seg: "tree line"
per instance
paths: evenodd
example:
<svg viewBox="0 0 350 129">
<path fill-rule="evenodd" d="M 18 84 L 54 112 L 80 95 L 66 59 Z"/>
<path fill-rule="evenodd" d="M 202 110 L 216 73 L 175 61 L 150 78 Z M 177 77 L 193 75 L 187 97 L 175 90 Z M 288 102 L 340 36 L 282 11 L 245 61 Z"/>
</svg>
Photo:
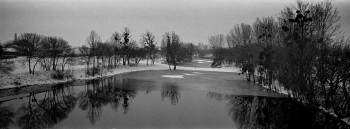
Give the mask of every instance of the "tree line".
<svg viewBox="0 0 350 129">
<path fill-rule="evenodd" d="M 187 61 L 191 61 L 193 55 L 194 47 L 193 43 L 185 43 L 181 42 L 178 35 L 174 32 L 171 33 L 167 32 L 163 35 L 162 43 L 160 47 L 161 48 L 157 47 L 156 37 L 149 31 L 141 35 L 140 42 L 140 46 L 136 41 L 131 39 L 130 32 L 129 28 L 125 27 L 121 33 L 117 32 L 113 33 L 110 40 L 102 42 L 100 37 L 95 31 L 91 31 L 90 35 L 86 38 L 86 44 L 79 48 L 79 50 L 86 66 L 86 73 L 93 76 L 97 74 L 101 74 L 107 70 L 118 67 L 120 63 L 124 66 L 128 65 L 130 66 L 134 66 L 138 65 L 139 61 L 145 59 L 147 60 L 147 65 L 153 65 L 158 58 L 164 57 L 167 64 L 169 64 L 169 70 L 171 65 L 173 65 L 175 70 L 178 63 L 181 63 Z"/>
<path fill-rule="evenodd" d="M 164 58 L 166 63 L 174 66 L 175 71 L 177 64 L 191 60 L 195 50 L 197 54 L 209 53 L 208 47 L 202 44 L 198 47 L 191 43 L 185 43 L 180 40 L 178 35 L 174 32 L 171 33 L 167 32 L 163 35 L 161 42 L 162 42 L 160 48 L 157 44 L 156 38 L 152 33 L 148 31 L 142 34 L 139 43 L 131 38 L 130 28 L 126 27 L 120 32 L 114 32 L 109 40 L 102 41 L 101 36 L 93 30 L 90 33 L 86 39 L 86 44 L 78 47 L 78 51 L 74 51 L 67 41 L 60 37 L 50 36 L 46 36 L 34 33 L 22 33 L 19 37 L 15 36 L 16 38 L 1 45 L 0 53 L 2 58 L 6 56 L 4 48 L 12 48 L 16 50 L 17 55 L 26 57 L 26 64 L 28 64 L 28 69 L 29 73 L 35 75 L 33 74 L 39 63 L 46 71 L 55 70 L 53 71 L 59 71 L 62 75 L 68 63 L 68 66 L 72 66 L 76 64 L 85 64 L 85 73 L 90 76 L 101 75 L 111 69 L 116 68 L 121 65 L 137 66 L 140 61 L 146 59 L 147 61 L 147 65 L 153 65 L 157 59 L 161 59 Z M 2 73 L 8 73 L 15 68 L 13 62 L 8 62 L 1 59 Z"/>
<path fill-rule="evenodd" d="M 342 118 L 350 116 L 350 98 L 349 94 L 350 88 L 350 42 L 344 38 L 339 21 L 340 17 L 337 9 L 333 7 L 330 1 L 316 3 L 312 3 L 297 1 L 295 5 L 285 7 L 277 18 L 269 17 L 257 18 L 252 25 L 245 23 L 239 24 L 233 27 L 226 36 L 222 34 L 211 36 L 208 39 L 213 51 L 214 60 L 211 66 L 216 67 L 225 64 L 234 64 L 242 69 L 242 73 L 246 73 L 247 80 L 268 86 L 272 90 L 277 90 L 283 87 L 290 91 L 289 94 L 293 98 L 317 107 L 321 106 L 334 112 L 338 116 Z"/>
<path fill-rule="evenodd" d="M 121 34 L 117 32 L 113 33 L 110 40 L 103 42 L 100 37 L 95 31 L 91 31 L 90 35 L 86 38 L 86 44 L 79 48 L 80 54 L 81 52 L 81 57 L 86 65 L 86 73 L 93 76 L 97 74 L 101 74 L 107 70 L 118 67 L 121 62 L 123 66 L 127 65 L 131 65 L 133 66 L 138 64 L 140 60 L 145 59 L 151 59 L 153 63 L 157 56 L 156 53 L 157 52 L 155 39 L 153 34 L 151 32 L 147 32 L 142 35 L 141 41 L 144 47 L 140 47 L 135 40 L 130 40 L 130 30 L 126 26 Z M 92 68 L 89 67 L 92 65 Z"/>
<path fill-rule="evenodd" d="M 12 41 L 5 43 L 4 48 L 14 48 L 19 56 L 24 56 L 28 65 L 28 69 L 29 73 L 34 75 L 36 67 L 40 63 L 44 69 L 47 70 L 63 71 L 67 64 L 73 61 L 74 53 L 72 48 L 67 41 L 60 37 L 39 35 L 35 33 L 24 33 L 17 37 Z M 12 65 L 14 64 L 9 64 Z"/>
</svg>

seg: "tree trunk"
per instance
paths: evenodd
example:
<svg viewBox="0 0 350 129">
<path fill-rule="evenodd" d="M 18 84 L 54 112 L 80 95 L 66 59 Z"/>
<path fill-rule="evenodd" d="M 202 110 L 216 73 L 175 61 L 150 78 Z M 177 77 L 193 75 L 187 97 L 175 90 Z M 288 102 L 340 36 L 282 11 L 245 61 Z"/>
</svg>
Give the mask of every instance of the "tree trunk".
<svg viewBox="0 0 350 129">
<path fill-rule="evenodd" d="M 31 57 L 29 57 L 28 60 L 29 69 L 29 73 L 32 74 L 31 65 Z"/>
<path fill-rule="evenodd" d="M 176 58 L 173 62 L 175 63 L 173 63 L 174 67 L 174 70 L 176 70 L 176 64 L 177 66 L 176 60 Z"/>
<path fill-rule="evenodd" d="M 94 78 L 95 72 L 95 65 L 96 59 L 95 58 L 97 57 L 93 56 L 93 69 L 92 67 L 93 76 Z"/>
<path fill-rule="evenodd" d="M 149 56 L 147 58 L 147 65 L 148 67 Z"/>
<path fill-rule="evenodd" d="M 117 55 L 115 54 L 114 67 L 118 66 L 117 65 Z"/>
<path fill-rule="evenodd" d="M 41 59 L 38 59 L 34 65 L 32 72 L 34 76 L 34 72 L 37 64 Z"/>
<path fill-rule="evenodd" d="M 115 67 L 118 67 L 120 63 L 120 58 L 118 56 L 117 62 L 117 66 Z"/>
<path fill-rule="evenodd" d="M 127 65 L 130 65 L 130 60 L 128 58 L 127 63 Z"/>
<path fill-rule="evenodd" d="M 57 59 L 53 58 L 53 65 L 52 63 L 53 70 L 56 70 L 55 66 L 56 60 Z"/>
<path fill-rule="evenodd" d="M 254 71 L 252 76 L 253 80 L 253 83 L 255 83 L 255 76 Z"/>
<path fill-rule="evenodd" d="M 62 71 L 64 71 L 65 62 L 64 64 L 63 62 L 62 67 Z"/>
<path fill-rule="evenodd" d="M 251 76 L 251 75 L 248 71 L 247 76 L 247 81 L 250 81 L 251 79 L 250 80 Z"/>
<path fill-rule="evenodd" d="M 272 71 L 270 69 L 268 73 L 269 73 L 269 87 L 271 87 L 272 83 Z"/>
<path fill-rule="evenodd" d="M 123 63 L 124 67 L 126 65 L 126 61 L 124 53 L 123 55 Z"/>
</svg>

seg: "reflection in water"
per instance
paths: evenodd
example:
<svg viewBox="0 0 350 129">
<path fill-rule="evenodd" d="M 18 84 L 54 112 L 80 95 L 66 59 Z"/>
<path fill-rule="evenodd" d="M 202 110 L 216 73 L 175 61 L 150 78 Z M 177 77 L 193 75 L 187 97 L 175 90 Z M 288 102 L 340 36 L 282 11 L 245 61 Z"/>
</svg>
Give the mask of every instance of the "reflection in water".
<svg viewBox="0 0 350 129">
<path fill-rule="evenodd" d="M 212 119 L 208 118 L 209 122 L 220 123 L 215 121 L 228 120 L 229 126 L 232 124 L 230 118 L 234 122 L 237 127 L 245 129 L 250 128 L 288 129 L 301 128 L 344 128 L 346 127 L 331 117 L 311 108 L 285 98 L 258 97 L 256 96 L 241 96 L 225 95 L 212 92 L 206 93 L 195 91 L 196 90 L 183 92 L 184 87 L 180 87 L 174 83 L 155 83 L 154 81 L 138 80 L 122 77 L 111 77 L 82 82 L 83 86 L 59 86 L 55 87 L 50 91 L 39 93 L 32 92 L 22 100 L 17 100 L 20 104 L 12 102 L 15 100 L 0 103 L 0 128 L 9 128 L 13 125 L 25 129 L 33 129 L 52 128 L 60 122 L 65 123 L 69 120 L 61 122 L 68 118 L 70 113 L 77 115 L 71 112 L 84 111 L 83 116 L 79 113 L 78 117 L 86 117 L 91 125 L 102 126 L 95 123 L 103 117 L 102 113 L 106 106 L 113 110 L 107 110 L 108 114 L 119 111 L 133 118 L 138 117 L 139 113 L 149 109 L 150 107 L 156 110 L 154 114 L 146 114 L 152 116 L 161 116 L 167 118 L 158 123 L 163 122 L 168 125 L 172 123 L 167 123 L 169 118 L 167 114 L 174 116 L 175 120 L 174 125 L 185 123 L 189 120 L 193 120 L 197 117 L 212 117 L 212 112 L 217 115 L 221 113 L 224 115 L 218 115 Z M 160 96 L 163 102 L 166 98 L 175 108 L 170 108 L 165 110 L 161 109 L 169 106 L 162 107 L 157 100 Z M 209 108 L 198 109 L 198 107 L 185 107 L 192 104 L 199 105 L 215 105 Z M 190 116 L 179 122 L 177 118 L 182 118 L 188 114 L 188 112 L 193 112 L 194 117 Z M 133 104 L 138 105 L 128 114 L 133 99 L 135 100 Z M 135 99 L 138 93 L 145 99 Z M 178 104 L 180 100 L 180 90 L 182 97 L 183 104 Z M 226 109 L 230 117 L 226 116 L 225 105 L 226 103 Z M 207 97 L 215 99 L 209 102 Z M 146 118 L 153 119 L 158 122 L 159 118 Z M 11 102 L 15 105 L 4 105 Z M 115 117 L 115 115 L 111 118 L 122 118 L 121 116 Z M 153 94 L 151 95 L 141 95 L 142 92 L 146 94 Z M 106 119 L 101 119 L 101 123 L 105 122 Z M 131 122 L 132 124 L 137 123 L 137 120 Z M 143 107 L 143 103 L 147 105 L 147 108 Z M 196 112 L 196 110 L 201 110 L 204 112 Z M 214 127 L 221 126 L 217 123 Z M 104 118 L 110 118 L 109 114 Z M 161 90 L 159 95 L 157 90 Z M 196 95 L 195 97 L 190 95 Z"/>
<path fill-rule="evenodd" d="M 0 127 L 1 129 L 5 129 L 9 128 L 10 125 L 14 124 L 13 118 L 15 115 L 14 111 L 12 106 L 1 106 L 1 103 L 0 106 Z"/>
<path fill-rule="evenodd" d="M 296 102 L 288 98 L 278 98 L 255 96 L 243 96 L 225 95 L 209 92 L 207 96 L 215 99 L 220 100 L 224 97 L 227 102 L 226 108 L 233 121 L 238 125 L 238 128 L 245 129 L 259 128 L 260 129 L 305 129 L 338 128 L 350 128 L 339 121 L 326 114 L 321 112 L 314 108 L 306 106 L 298 102 Z"/>
<path fill-rule="evenodd" d="M 125 114 L 128 112 L 129 108 L 130 99 L 134 98 L 136 96 L 137 92 L 134 90 L 128 90 L 117 87 L 118 85 L 116 82 L 118 81 L 113 78 L 106 78 L 108 79 L 103 79 L 88 81 L 87 84 L 88 85 L 86 91 L 82 91 L 78 96 L 79 102 L 79 106 L 82 110 L 87 111 L 87 117 L 90 121 L 91 124 L 95 124 L 96 121 L 100 119 L 102 110 L 101 111 L 101 107 L 107 105 L 107 104 L 111 104 L 111 106 L 114 111 L 118 111 L 121 107 Z M 127 80 L 123 80 L 122 83 L 127 83 Z M 91 87 L 92 84 L 92 89 Z"/>
<path fill-rule="evenodd" d="M 44 94 L 44 98 L 40 100 L 36 100 L 36 96 L 37 95 L 32 92 L 30 94 L 28 98 L 28 102 L 27 103 L 23 103 L 16 111 L 17 115 L 17 119 L 16 122 L 18 126 L 24 129 L 32 129 L 50 128 L 68 117 L 68 115 L 76 105 L 76 99 L 74 96 L 70 95 L 66 95 L 65 91 L 62 89 L 53 89 L 55 90 L 45 92 Z"/>
<path fill-rule="evenodd" d="M 219 101 L 221 101 L 223 99 L 224 95 L 222 94 L 217 93 L 213 92 L 208 92 L 207 95 L 208 97 L 213 98 Z"/>
<path fill-rule="evenodd" d="M 164 84 L 164 86 L 163 84 L 164 88 L 161 94 L 162 101 L 165 99 L 163 98 L 168 98 L 170 101 L 172 105 L 176 105 L 179 101 L 180 97 L 180 95 L 179 91 L 178 86 L 171 84 Z"/>
</svg>

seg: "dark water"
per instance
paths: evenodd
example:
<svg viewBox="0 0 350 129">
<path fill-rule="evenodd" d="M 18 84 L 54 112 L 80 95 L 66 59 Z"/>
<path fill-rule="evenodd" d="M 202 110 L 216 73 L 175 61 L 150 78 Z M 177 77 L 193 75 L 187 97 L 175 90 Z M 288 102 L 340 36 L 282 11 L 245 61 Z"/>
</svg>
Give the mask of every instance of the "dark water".
<svg viewBox="0 0 350 129">
<path fill-rule="evenodd" d="M 151 81 L 129 78 L 126 76 L 116 76 L 112 77 L 88 81 L 78 81 L 71 84 L 63 84 L 55 86 L 52 90 L 39 93 L 33 92 L 16 96 L 14 100 L 0 102 L 0 123 L 1 127 L 32 129 L 51 128 L 161 128 L 241 128 L 246 129 L 250 128 L 289 129 L 306 129 L 349 128 L 340 122 L 329 116 L 317 110 L 304 106 L 285 97 L 243 96 L 237 95 L 223 94 L 202 90 L 191 89 L 174 83 L 167 83 L 155 80 Z"/>
</svg>

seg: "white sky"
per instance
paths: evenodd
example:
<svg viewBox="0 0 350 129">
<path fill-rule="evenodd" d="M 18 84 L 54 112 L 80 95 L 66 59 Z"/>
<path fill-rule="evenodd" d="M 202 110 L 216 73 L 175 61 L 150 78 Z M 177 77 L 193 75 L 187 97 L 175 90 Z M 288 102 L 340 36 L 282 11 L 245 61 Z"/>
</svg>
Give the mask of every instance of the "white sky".
<svg viewBox="0 0 350 129">
<path fill-rule="evenodd" d="M 106 0 L 104 1 L 90 0 L 0 0 L 0 42 L 8 41 L 13 39 L 15 33 L 19 34 L 27 32 L 31 32 L 41 34 L 48 36 L 57 36 L 62 37 L 68 41 L 72 46 L 80 46 L 85 44 L 85 40 L 91 30 L 95 30 L 105 40 L 109 39 L 113 32 L 117 31 L 121 32 L 124 27 L 130 27 L 132 39 L 139 41 L 142 33 L 149 31 L 155 34 L 158 43 L 165 32 L 174 31 L 179 34 L 181 41 L 197 43 L 200 42 L 207 43 L 208 36 L 215 35 L 220 33 L 227 34 L 230 28 L 237 24 L 243 23 L 253 23 L 256 18 L 270 16 L 277 17 L 281 10 L 287 5 L 295 4 L 295 0 Z M 342 17 L 342 25 L 346 35 L 350 35 L 350 0 L 333 0 L 333 5 L 337 7 Z M 322 1 L 320 0 L 308 0 L 311 1 Z"/>
</svg>

